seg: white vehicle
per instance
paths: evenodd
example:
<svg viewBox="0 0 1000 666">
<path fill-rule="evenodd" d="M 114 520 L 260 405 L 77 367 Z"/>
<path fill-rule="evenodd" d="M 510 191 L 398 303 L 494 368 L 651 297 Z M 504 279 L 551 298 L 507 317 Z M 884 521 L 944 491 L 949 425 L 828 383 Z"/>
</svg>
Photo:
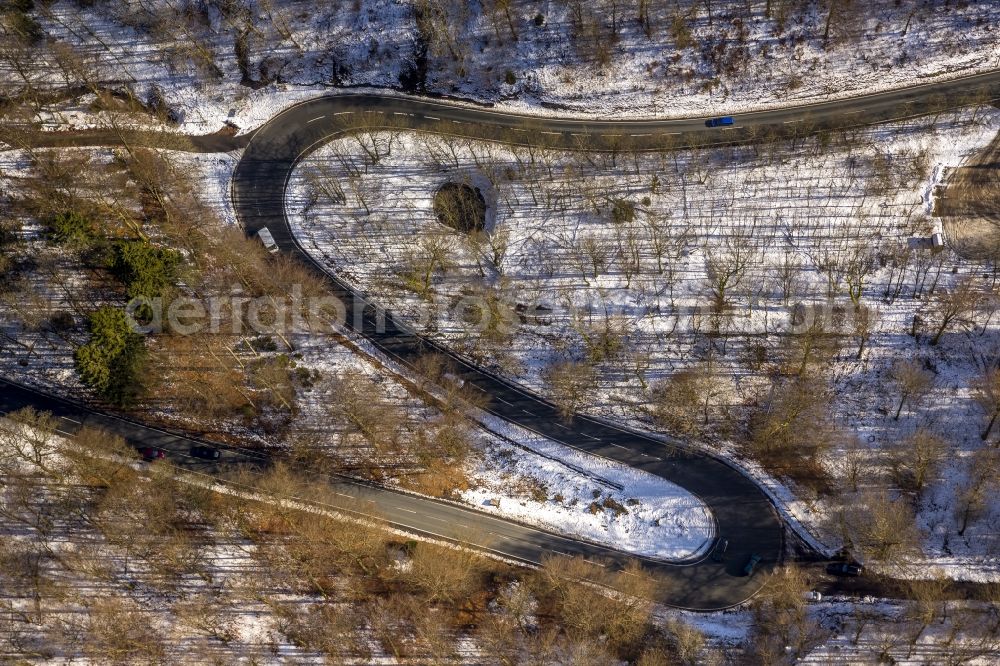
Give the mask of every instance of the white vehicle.
<svg viewBox="0 0 1000 666">
<path fill-rule="evenodd" d="M 267 250 L 272 254 L 278 253 L 279 249 L 272 235 L 268 229 L 264 227 L 257 232 L 256 236 Z"/>
</svg>

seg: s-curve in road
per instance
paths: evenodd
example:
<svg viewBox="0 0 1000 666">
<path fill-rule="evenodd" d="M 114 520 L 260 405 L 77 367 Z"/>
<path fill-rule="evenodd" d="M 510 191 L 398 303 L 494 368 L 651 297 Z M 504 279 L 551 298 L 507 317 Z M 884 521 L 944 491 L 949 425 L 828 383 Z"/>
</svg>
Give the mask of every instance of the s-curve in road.
<svg viewBox="0 0 1000 666">
<path fill-rule="evenodd" d="M 292 106 L 255 131 L 234 173 L 232 192 L 236 212 L 248 235 L 267 227 L 279 248 L 318 272 L 345 304 L 347 325 L 404 366 L 432 350 L 453 357 L 460 379 L 486 396 L 492 414 L 566 445 L 655 474 L 699 496 L 714 514 L 719 537 L 729 541 L 724 563 L 705 558 L 696 562 L 647 564 L 664 577 L 663 601 L 681 607 L 704 610 L 728 607 L 746 601 L 763 585 L 767 573 L 782 559 L 784 527 L 768 496 L 756 483 L 725 461 L 677 443 L 669 443 L 605 422 L 579 415 L 566 423 L 547 399 L 475 366 L 413 332 L 402 320 L 382 311 L 303 250 L 292 233 L 285 212 L 285 188 L 296 164 L 317 147 L 352 129 L 405 128 L 518 144 L 533 138 L 555 147 L 602 150 L 661 149 L 688 143 L 724 143 L 753 140 L 763 135 L 780 136 L 906 117 L 965 101 L 978 103 L 1000 96 L 1000 72 L 841 100 L 739 115 L 732 129 L 705 129 L 706 118 L 620 121 L 524 116 L 449 102 L 376 94 L 347 94 L 321 97 Z M 755 576 L 743 576 L 743 566 L 755 554 L 762 560 Z M 512 542 L 494 534 L 493 548 L 512 548 Z M 400 515 L 390 507 L 388 513 L 396 521 Z"/>
<path fill-rule="evenodd" d="M 285 214 L 285 187 L 296 163 L 312 150 L 353 127 L 412 129 L 518 144 L 540 139 L 552 147 L 599 150 L 655 150 L 690 144 L 732 143 L 767 136 L 799 135 L 823 129 L 879 122 L 1000 97 L 1000 71 L 842 100 L 738 115 L 732 128 L 706 129 L 705 118 L 630 121 L 532 117 L 448 102 L 375 94 L 326 96 L 295 105 L 274 117 L 250 137 L 199 136 L 172 147 L 182 150 L 220 151 L 246 147 L 234 175 L 232 191 L 236 211 L 248 234 L 268 228 L 280 248 L 320 273 L 344 302 L 351 328 L 371 340 L 382 352 L 406 365 L 428 351 L 451 354 L 415 334 L 389 313 L 381 327 L 376 307 L 308 255 L 292 236 Z M 667 443 L 600 420 L 579 416 L 565 423 L 547 400 L 453 356 L 462 380 L 486 394 L 491 413 L 562 443 L 660 476 L 699 496 L 714 514 L 719 536 L 730 544 L 723 562 L 704 557 L 696 561 L 670 563 L 642 560 L 644 565 L 662 578 L 660 593 L 662 602 L 691 610 L 715 610 L 739 604 L 754 595 L 783 554 L 783 526 L 765 491 L 728 463 L 677 443 Z M 365 517 L 385 517 L 393 527 L 422 536 L 456 541 L 524 562 L 537 563 L 548 554 L 574 554 L 618 568 L 631 558 L 626 553 L 518 524 L 448 503 L 392 491 L 341 477 L 327 477 L 337 493 L 351 502 L 338 509 Z M 162 447 L 173 462 L 210 475 L 229 465 L 265 465 L 269 460 L 259 452 L 221 446 L 221 460 L 208 462 L 187 455 L 196 440 L 94 411 L 75 403 L 0 380 L 0 414 L 25 406 L 52 412 L 60 419 L 60 429 L 68 434 L 87 424 L 120 434 L 135 445 Z M 89 133 L 38 133 L 17 137 L 32 145 L 106 145 L 123 139 L 97 130 Z M 755 576 L 743 576 L 743 567 L 753 554 L 762 557 Z M 165 140 L 163 135 L 136 135 L 135 141 L 156 145 Z"/>
</svg>

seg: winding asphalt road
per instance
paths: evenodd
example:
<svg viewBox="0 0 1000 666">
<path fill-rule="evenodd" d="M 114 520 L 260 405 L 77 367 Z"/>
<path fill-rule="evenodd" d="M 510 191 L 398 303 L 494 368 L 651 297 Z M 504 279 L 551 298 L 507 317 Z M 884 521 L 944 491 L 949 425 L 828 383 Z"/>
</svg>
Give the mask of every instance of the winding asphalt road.
<svg viewBox="0 0 1000 666">
<path fill-rule="evenodd" d="M 514 143 L 543 142 L 558 147 L 607 150 L 658 149 L 690 143 L 736 142 L 881 121 L 943 108 L 971 98 L 988 99 L 1000 97 L 1000 71 L 957 80 L 830 102 L 740 115 L 733 129 L 706 131 L 705 118 L 627 121 L 530 117 L 452 103 L 386 95 L 350 94 L 321 97 L 294 106 L 277 115 L 253 134 L 234 173 L 232 192 L 236 212 L 248 235 L 267 227 L 282 251 L 289 253 L 324 277 L 345 306 L 348 326 L 371 341 L 381 351 L 406 366 L 430 350 L 451 356 L 464 383 L 483 393 L 493 414 L 571 447 L 626 464 L 671 481 L 700 497 L 714 514 L 719 536 L 730 541 L 725 563 L 710 560 L 675 564 L 645 563 L 667 580 L 663 600 L 673 605 L 704 610 L 731 606 L 750 598 L 763 584 L 764 574 L 782 559 L 784 540 L 783 524 L 768 497 L 757 484 L 725 461 L 677 443 L 669 443 L 584 415 L 563 423 L 557 409 L 544 398 L 465 361 L 412 331 L 403 321 L 382 310 L 327 269 L 301 247 L 291 231 L 286 215 L 285 192 L 295 165 L 316 148 L 357 126 L 406 128 Z M 754 553 L 763 557 L 757 576 L 742 576 L 742 567 Z M 513 544 L 494 541 L 491 547 L 504 553 Z"/>
<path fill-rule="evenodd" d="M 608 150 L 656 150 L 688 144 L 729 143 L 884 121 L 953 106 L 970 99 L 970 93 L 989 99 L 1000 98 L 1000 72 L 837 101 L 739 115 L 734 128 L 707 131 L 703 119 L 609 121 L 530 117 L 452 103 L 387 95 L 335 95 L 307 101 L 278 114 L 250 137 L 194 137 L 195 149 L 216 150 L 246 146 L 234 176 L 232 192 L 236 212 L 249 235 L 267 227 L 280 247 L 323 276 L 345 305 L 347 326 L 369 339 L 380 351 L 406 365 L 430 350 L 449 355 L 466 384 L 483 393 L 493 414 L 564 444 L 659 475 L 699 496 L 714 514 L 719 535 L 730 542 L 724 563 L 704 557 L 696 561 L 669 563 L 647 560 L 642 563 L 662 579 L 661 600 L 669 605 L 696 610 L 714 610 L 733 606 L 750 598 L 764 584 L 764 574 L 782 558 L 784 539 L 783 525 L 768 497 L 753 481 L 724 461 L 674 442 L 669 443 L 584 415 L 563 423 L 553 405 L 541 397 L 473 365 L 415 334 L 402 321 L 378 308 L 307 254 L 292 235 L 285 213 L 285 189 L 295 165 L 311 151 L 356 126 L 406 128 L 512 143 L 544 142 L 556 147 Z M 619 568 L 631 557 L 625 553 L 499 519 L 452 504 L 396 492 L 340 477 L 331 479 L 337 492 L 355 499 L 351 510 L 364 515 L 390 516 L 390 523 L 404 530 L 467 543 L 521 561 L 538 563 L 546 553 L 576 554 Z M 28 405 L 57 414 L 68 432 L 88 423 L 120 433 L 134 443 L 162 447 L 177 463 L 212 470 L 215 465 L 194 460 L 185 454 L 194 440 L 106 415 L 6 382 L 0 395 L 0 413 Z M 260 464 L 261 453 L 223 446 L 225 462 Z M 756 576 L 742 576 L 742 568 L 752 553 L 763 557 Z M 42 144 L 61 145 L 62 138 L 43 138 Z M 79 136 L 73 145 L 86 145 L 89 139 Z M 106 143 L 107 137 L 94 136 L 91 141 Z"/>
</svg>

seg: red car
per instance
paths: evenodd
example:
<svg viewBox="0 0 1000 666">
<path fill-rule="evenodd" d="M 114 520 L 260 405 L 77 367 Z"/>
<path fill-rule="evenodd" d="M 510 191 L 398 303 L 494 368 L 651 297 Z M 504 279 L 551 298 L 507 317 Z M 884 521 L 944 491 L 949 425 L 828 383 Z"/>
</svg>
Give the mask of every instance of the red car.
<svg viewBox="0 0 1000 666">
<path fill-rule="evenodd" d="M 151 462 L 162 459 L 166 456 L 163 451 L 157 448 L 151 447 L 145 447 L 138 450 L 144 461 Z"/>
</svg>

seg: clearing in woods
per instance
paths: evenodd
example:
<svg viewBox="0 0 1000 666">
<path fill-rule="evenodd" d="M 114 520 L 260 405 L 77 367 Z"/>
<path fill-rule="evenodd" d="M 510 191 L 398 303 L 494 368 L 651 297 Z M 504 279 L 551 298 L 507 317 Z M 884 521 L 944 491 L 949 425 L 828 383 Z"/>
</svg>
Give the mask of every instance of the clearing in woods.
<svg viewBox="0 0 1000 666">
<path fill-rule="evenodd" d="M 967 164 L 952 171 L 935 202 L 935 215 L 941 217 L 949 244 L 961 256 L 972 259 L 990 258 L 1000 252 L 1000 169 L 1000 132 L 983 151 L 969 160 Z"/>
</svg>

